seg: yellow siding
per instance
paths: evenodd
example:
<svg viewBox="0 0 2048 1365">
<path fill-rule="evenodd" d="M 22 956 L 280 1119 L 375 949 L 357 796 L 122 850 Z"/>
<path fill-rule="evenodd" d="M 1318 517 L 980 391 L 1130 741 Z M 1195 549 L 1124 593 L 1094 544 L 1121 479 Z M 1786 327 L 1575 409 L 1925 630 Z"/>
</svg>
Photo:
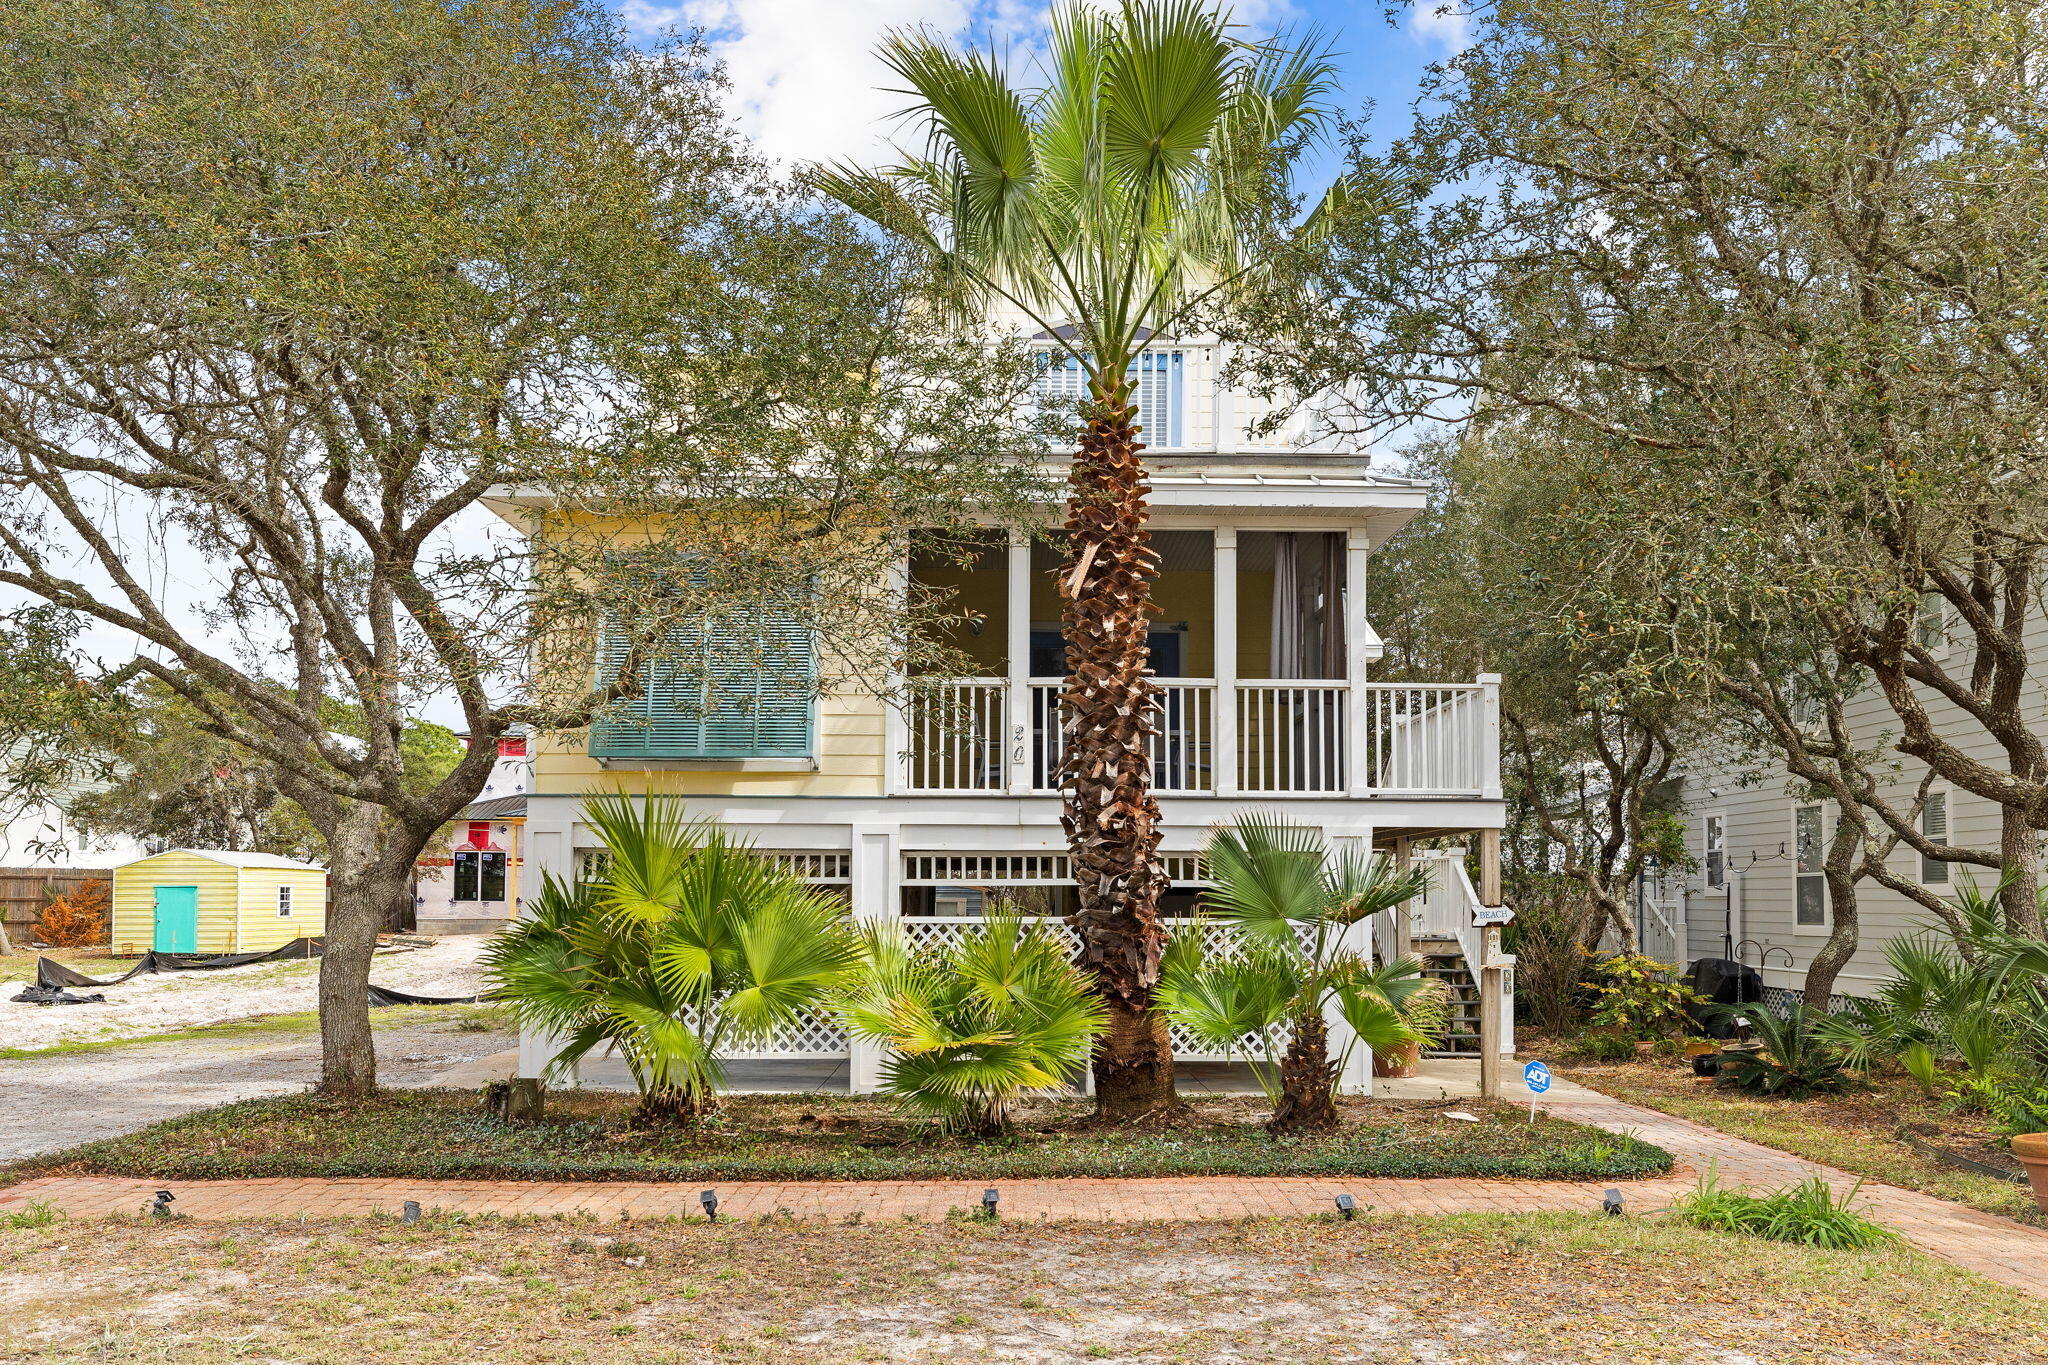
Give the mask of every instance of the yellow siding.
<svg viewBox="0 0 2048 1365">
<path fill-rule="evenodd" d="M 154 942 L 154 888 L 158 886 L 194 886 L 198 888 L 198 925 L 196 950 L 201 953 L 226 953 L 239 950 L 235 944 L 238 883 L 237 868 L 189 853 L 174 850 L 114 869 L 113 877 L 112 945 L 117 954 L 148 952 Z"/>
<path fill-rule="evenodd" d="M 241 869 L 240 901 L 241 933 L 239 952 L 267 951 L 301 937 L 317 936 L 325 932 L 326 873 L 317 869 L 302 869 L 254 867 Z M 288 918 L 278 915 L 278 887 L 285 885 L 293 887 L 293 914 Z"/>
<path fill-rule="evenodd" d="M 612 791 L 703 796 L 879 796 L 884 787 L 886 713 L 881 700 L 863 693 L 825 696 L 818 703 L 816 772 L 746 772 L 720 768 L 647 770 L 630 766 L 632 760 L 616 760 L 609 770 L 588 755 L 584 732 L 545 736 L 535 747 L 535 791 L 549 795 Z"/>
</svg>

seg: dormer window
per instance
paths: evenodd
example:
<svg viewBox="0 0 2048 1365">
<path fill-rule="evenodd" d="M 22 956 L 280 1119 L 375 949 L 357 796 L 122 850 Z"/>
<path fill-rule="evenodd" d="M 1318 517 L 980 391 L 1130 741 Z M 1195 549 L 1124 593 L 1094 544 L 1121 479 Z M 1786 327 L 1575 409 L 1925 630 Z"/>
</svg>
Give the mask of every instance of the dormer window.
<svg viewBox="0 0 2048 1365">
<path fill-rule="evenodd" d="M 1147 350 L 1141 353 L 1130 372 L 1135 380 L 1133 396 L 1144 443 L 1151 448 L 1178 448 L 1184 446 L 1184 353 L 1178 350 Z M 1037 393 L 1049 401 L 1079 404 L 1089 397 L 1081 363 L 1065 351 L 1041 350 Z"/>
</svg>

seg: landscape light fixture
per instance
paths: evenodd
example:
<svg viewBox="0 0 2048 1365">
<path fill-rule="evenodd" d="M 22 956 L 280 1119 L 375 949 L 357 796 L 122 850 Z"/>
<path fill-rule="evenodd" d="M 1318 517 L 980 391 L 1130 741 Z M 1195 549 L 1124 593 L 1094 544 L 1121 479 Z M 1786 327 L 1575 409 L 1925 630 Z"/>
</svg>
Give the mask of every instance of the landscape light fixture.
<svg viewBox="0 0 2048 1365">
<path fill-rule="evenodd" d="M 1336 1207 L 1345 1221 L 1350 1221 L 1355 1218 L 1356 1210 L 1356 1202 L 1353 1196 L 1346 1194 L 1339 1194 L 1334 1201 Z"/>
<path fill-rule="evenodd" d="M 699 1201 L 703 1208 L 708 1221 L 714 1223 L 718 1222 L 718 1212 L 719 1202 L 715 1190 L 706 1189 L 699 1194 Z"/>
<path fill-rule="evenodd" d="M 992 1221 L 998 1217 L 999 1191 L 993 1187 L 984 1190 L 981 1199 L 982 1208 L 986 1217 Z"/>
<path fill-rule="evenodd" d="M 170 1190 L 157 1190 L 154 1195 L 154 1199 L 150 1211 L 153 1217 L 166 1218 L 172 1216 L 170 1205 L 175 1201 L 175 1197 Z"/>
<path fill-rule="evenodd" d="M 1604 1191 L 1603 1202 L 1603 1212 L 1610 1217 L 1618 1217 L 1623 1215 L 1623 1199 L 1619 1189 L 1609 1188 Z"/>
<path fill-rule="evenodd" d="M 404 1200 L 402 1206 L 401 1221 L 406 1224 L 414 1224 L 420 1221 L 421 1214 L 421 1206 L 416 1200 Z"/>
</svg>

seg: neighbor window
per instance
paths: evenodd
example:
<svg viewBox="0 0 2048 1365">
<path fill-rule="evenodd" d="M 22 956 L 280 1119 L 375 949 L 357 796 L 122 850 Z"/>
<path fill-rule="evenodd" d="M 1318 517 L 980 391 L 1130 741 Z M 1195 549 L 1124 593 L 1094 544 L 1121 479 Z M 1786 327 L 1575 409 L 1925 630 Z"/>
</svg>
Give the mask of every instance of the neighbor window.
<svg viewBox="0 0 2048 1365">
<path fill-rule="evenodd" d="M 1922 593 L 1915 619 L 1914 628 L 1915 641 L 1920 648 L 1930 653 L 1939 653 L 1947 645 L 1947 626 L 1948 604 L 1940 593 Z"/>
<path fill-rule="evenodd" d="M 278 888 L 277 901 L 277 912 L 280 917 L 290 917 L 293 912 L 293 887 L 281 884 Z"/>
<path fill-rule="evenodd" d="M 1804 927 L 1821 926 L 1826 924 L 1827 894 L 1823 868 L 1823 807 L 1814 805 L 1796 808 L 1794 815 L 1795 876 L 1795 924 Z"/>
<path fill-rule="evenodd" d="M 1703 833 L 1703 857 L 1706 885 L 1711 888 L 1721 888 L 1726 882 L 1725 817 L 1717 813 L 1704 816 Z"/>
<path fill-rule="evenodd" d="M 1949 842 L 1947 794 L 1936 792 L 1928 794 L 1922 807 L 1919 823 L 1920 833 L 1931 843 L 1945 845 Z M 1920 862 L 1920 879 L 1923 884 L 1946 885 L 1950 883 L 1950 865 L 1947 861 L 1922 854 Z"/>
<path fill-rule="evenodd" d="M 505 899 L 507 856 L 504 852 L 468 849 L 455 853 L 453 896 L 454 901 L 501 901 Z"/>
</svg>

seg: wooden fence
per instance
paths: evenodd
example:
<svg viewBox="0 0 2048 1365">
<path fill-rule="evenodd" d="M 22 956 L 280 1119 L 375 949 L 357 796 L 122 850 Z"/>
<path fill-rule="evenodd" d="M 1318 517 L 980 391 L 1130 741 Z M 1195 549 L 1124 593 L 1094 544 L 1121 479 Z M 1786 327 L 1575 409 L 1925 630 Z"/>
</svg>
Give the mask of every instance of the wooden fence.
<svg viewBox="0 0 2048 1365">
<path fill-rule="evenodd" d="M 0 920 L 18 945 L 25 941 L 26 932 L 52 896 L 66 893 L 91 880 L 111 881 L 112 869 L 42 868 L 0 867 Z"/>
</svg>

